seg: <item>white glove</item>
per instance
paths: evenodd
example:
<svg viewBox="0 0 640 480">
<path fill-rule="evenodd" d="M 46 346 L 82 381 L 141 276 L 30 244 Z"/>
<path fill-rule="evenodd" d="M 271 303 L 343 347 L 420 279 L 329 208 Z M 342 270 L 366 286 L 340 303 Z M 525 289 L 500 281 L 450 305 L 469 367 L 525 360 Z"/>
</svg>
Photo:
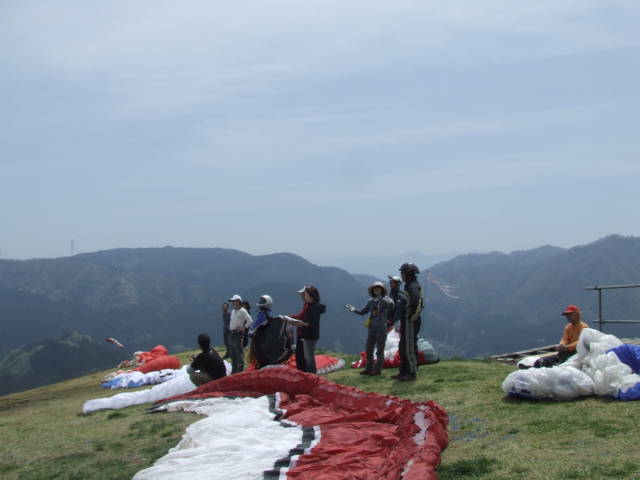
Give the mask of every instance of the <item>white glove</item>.
<svg viewBox="0 0 640 480">
<path fill-rule="evenodd" d="M 345 308 L 351 312 L 355 312 L 356 308 L 352 305 L 348 304 L 344 306 L 346 307 Z"/>
</svg>

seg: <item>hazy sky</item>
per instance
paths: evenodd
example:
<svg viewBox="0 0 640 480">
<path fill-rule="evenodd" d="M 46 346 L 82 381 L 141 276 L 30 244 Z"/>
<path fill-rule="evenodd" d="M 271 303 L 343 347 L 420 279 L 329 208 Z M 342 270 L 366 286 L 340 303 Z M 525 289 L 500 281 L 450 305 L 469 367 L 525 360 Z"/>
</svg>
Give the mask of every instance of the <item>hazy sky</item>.
<svg viewBox="0 0 640 480">
<path fill-rule="evenodd" d="M 120 247 L 164 246 L 225 247 L 256 253 L 290 251 L 309 257 L 390 254 L 417 250 L 427 253 L 525 249 L 546 244 L 569 246 L 587 243 L 611 233 L 640 235 L 638 196 L 640 184 L 640 2 L 605 0 L 360 1 L 45 1 L 3 0 L 0 4 L 0 248 L 3 259 L 69 255 L 72 238 L 77 252 Z"/>
</svg>

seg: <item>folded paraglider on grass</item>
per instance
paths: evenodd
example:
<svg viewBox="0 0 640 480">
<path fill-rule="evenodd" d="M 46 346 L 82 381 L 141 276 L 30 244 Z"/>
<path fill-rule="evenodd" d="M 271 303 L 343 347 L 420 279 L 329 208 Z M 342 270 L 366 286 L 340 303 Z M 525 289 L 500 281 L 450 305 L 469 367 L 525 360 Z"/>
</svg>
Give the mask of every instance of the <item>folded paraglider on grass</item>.
<svg viewBox="0 0 640 480">
<path fill-rule="evenodd" d="M 135 479 L 190 479 L 199 472 L 209 471 L 224 479 L 263 478 L 304 479 L 329 479 L 344 478 L 347 471 L 350 478 L 424 479 L 429 480 L 437 478 L 435 468 L 448 441 L 446 428 L 448 420 L 445 412 L 436 402 L 415 402 L 385 395 L 364 392 L 355 388 L 334 383 L 316 375 L 289 368 L 269 368 L 234 375 L 208 383 L 189 393 L 162 401 L 156 406 L 157 410 L 194 412 L 207 417 L 189 426 L 179 444 L 151 467 L 138 473 Z"/>
<path fill-rule="evenodd" d="M 538 399 L 568 400 L 576 397 L 593 395 L 614 397 L 620 400 L 640 400 L 640 346 L 623 344 L 621 340 L 612 335 L 607 335 L 593 329 L 586 328 L 581 333 L 577 347 L 577 354 L 562 364 L 549 368 L 518 370 L 508 375 L 501 386 L 506 395 Z"/>
</svg>

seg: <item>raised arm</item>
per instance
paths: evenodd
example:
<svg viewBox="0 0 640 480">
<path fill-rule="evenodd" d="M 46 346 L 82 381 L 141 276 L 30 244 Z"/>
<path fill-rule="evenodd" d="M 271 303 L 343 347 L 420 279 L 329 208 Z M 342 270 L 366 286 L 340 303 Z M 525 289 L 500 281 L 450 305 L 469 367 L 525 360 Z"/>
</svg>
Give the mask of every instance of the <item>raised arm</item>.
<svg viewBox="0 0 640 480">
<path fill-rule="evenodd" d="M 352 310 L 353 312 L 359 315 L 364 315 L 370 312 L 371 310 L 372 301 L 370 299 L 365 306 L 360 309 L 356 309 Z"/>
</svg>

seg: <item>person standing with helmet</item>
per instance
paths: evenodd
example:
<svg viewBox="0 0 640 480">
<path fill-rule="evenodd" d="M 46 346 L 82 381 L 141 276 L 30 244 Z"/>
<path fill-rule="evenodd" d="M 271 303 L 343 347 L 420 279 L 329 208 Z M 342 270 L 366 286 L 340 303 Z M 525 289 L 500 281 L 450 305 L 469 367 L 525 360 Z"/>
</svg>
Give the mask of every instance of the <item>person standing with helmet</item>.
<svg viewBox="0 0 640 480">
<path fill-rule="evenodd" d="M 364 315 L 369 313 L 368 326 L 368 333 L 366 343 L 366 364 L 364 370 L 359 374 L 364 375 L 379 376 L 383 367 L 384 361 L 384 350 L 387 334 L 387 324 L 393 320 L 394 308 L 394 303 L 392 299 L 387 296 L 387 292 L 382 282 L 375 282 L 369 287 L 368 292 L 371 297 L 363 308 L 357 309 L 353 306 L 349 304 L 345 305 L 348 310 L 359 315 Z M 376 351 L 376 359 L 374 363 L 374 347 Z"/>
<path fill-rule="evenodd" d="M 255 364 L 255 347 L 253 339 L 254 334 L 259 327 L 268 323 L 269 319 L 271 316 L 271 308 L 273 304 L 273 301 L 271 296 L 265 294 L 259 297 L 259 299 L 256 305 L 258 308 L 258 312 L 250 327 L 249 328 L 246 336 L 251 340 L 246 355 L 246 363 L 251 364 Z"/>
<path fill-rule="evenodd" d="M 259 299 L 256 305 L 259 311 L 253 324 L 250 329 L 253 334 L 251 342 L 250 353 L 250 362 L 257 370 L 270 365 L 276 365 L 281 364 L 287 360 L 291 356 L 292 350 L 291 340 L 286 329 L 286 322 L 283 316 L 272 316 L 273 298 L 268 295 L 262 295 Z"/>
<path fill-rule="evenodd" d="M 405 285 L 404 291 L 407 303 L 405 315 L 401 318 L 399 352 L 400 356 L 400 364 L 398 374 L 391 377 L 400 381 L 415 381 L 417 370 L 417 339 L 421 324 L 421 317 L 423 305 L 422 289 L 416 277 L 420 272 L 418 267 L 412 263 L 404 263 L 400 268 L 401 278 Z"/>
</svg>

